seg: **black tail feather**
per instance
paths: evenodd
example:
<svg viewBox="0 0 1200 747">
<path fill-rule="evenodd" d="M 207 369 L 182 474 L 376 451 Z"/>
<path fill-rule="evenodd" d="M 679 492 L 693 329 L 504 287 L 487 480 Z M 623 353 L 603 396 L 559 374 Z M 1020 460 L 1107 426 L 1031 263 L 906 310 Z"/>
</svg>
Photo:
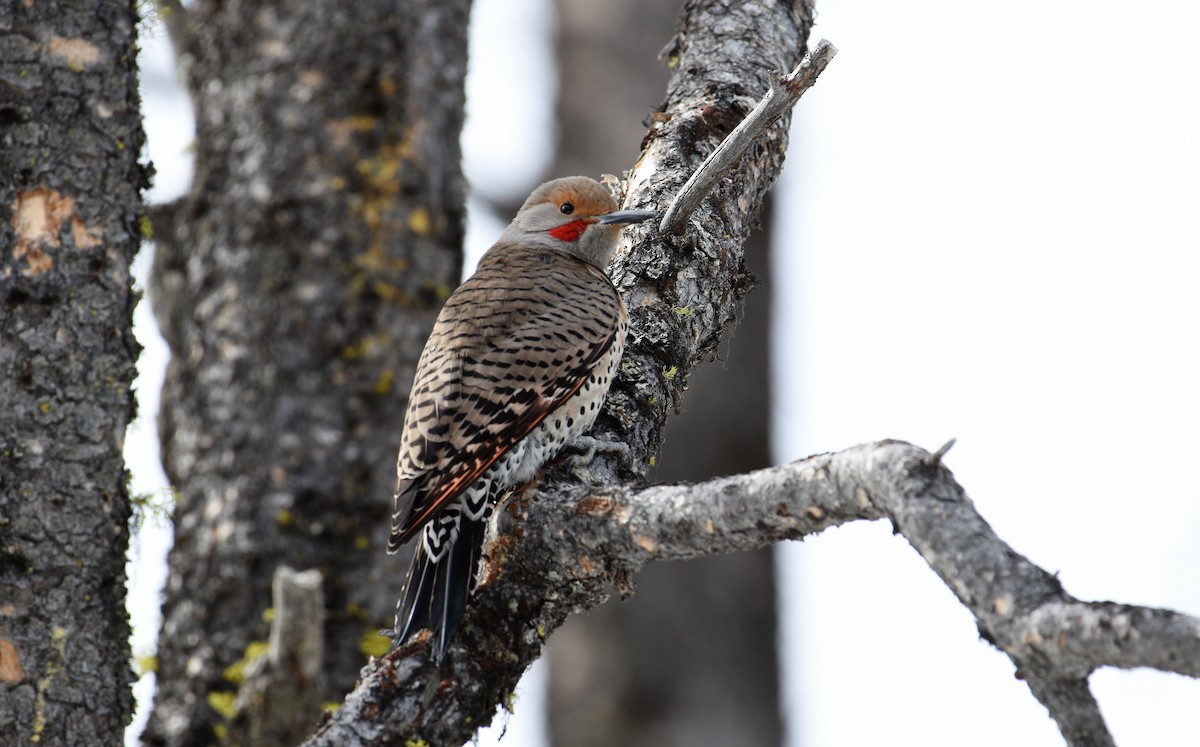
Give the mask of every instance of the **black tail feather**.
<svg viewBox="0 0 1200 747">
<path fill-rule="evenodd" d="M 417 631 L 428 628 L 432 633 L 432 655 L 437 664 L 441 664 L 447 647 L 462 620 L 474 582 L 483 543 L 486 518 L 473 520 L 463 516 L 460 522 L 458 535 L 448 552 L 437 563 L 430 558 L 422 543 L 416 547 L 402 599 L 397 609 L 395 646 L 403 645 Z"/>
</svg>

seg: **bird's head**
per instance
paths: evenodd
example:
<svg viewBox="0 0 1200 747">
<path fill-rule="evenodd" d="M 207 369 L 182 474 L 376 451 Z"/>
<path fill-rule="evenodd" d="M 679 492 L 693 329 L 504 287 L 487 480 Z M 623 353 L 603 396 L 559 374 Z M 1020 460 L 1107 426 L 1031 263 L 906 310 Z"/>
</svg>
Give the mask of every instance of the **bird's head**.
<svg viewBox="0 0 1200 747">
<path fill-rule="evenodd" d="M 655 216 L 656 212 L 645 210 L 617 210 L 617 205 L 605 187 L 589 177 L 574 176 L 553 180 L 538 187 L 528 198 L 504 233 L 502 240 L 543 246 L 574 255 L 604 270 L 615 252 L 619 232 L 624 224 L 639 222 Z"/>
</svg>

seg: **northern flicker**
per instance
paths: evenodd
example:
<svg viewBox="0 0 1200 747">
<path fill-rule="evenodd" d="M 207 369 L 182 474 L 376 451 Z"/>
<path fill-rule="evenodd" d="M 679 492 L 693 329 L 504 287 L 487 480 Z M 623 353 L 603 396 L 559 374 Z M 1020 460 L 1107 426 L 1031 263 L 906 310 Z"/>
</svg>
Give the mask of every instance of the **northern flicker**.
<svg viewBox="0 0 1200 747">
<path fill-rule="evenodd" d="M 627 330 L 627 311 L 605 270 L 615 250 L 622 225 L 654 217 L 653 211 L 620 210 L 604 187 L 588 177 L 567 177 L 543 184 L 532 193 L 497 242 L 482 257 L 474 274 L 447 299 L 420 358 L 408 404 L 398 460 L 398 480 L 388 552 L 392 553 L 420 533 L 404 592 L 397 608 L 395 635 L 399 645 L 421 629 L 431 629 L 433 657 L 440 662 L 474 589 L 488 515 L 508 490 L 532 480 L 542 465 L 592 424 L 618 367 Z"/>
</svg>

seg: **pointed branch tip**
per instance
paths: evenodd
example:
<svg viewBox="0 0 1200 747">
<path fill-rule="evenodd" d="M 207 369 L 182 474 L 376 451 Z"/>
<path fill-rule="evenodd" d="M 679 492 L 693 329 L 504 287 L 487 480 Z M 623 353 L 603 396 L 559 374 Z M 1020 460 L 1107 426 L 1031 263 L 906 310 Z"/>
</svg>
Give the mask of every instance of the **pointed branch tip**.
<svg viewBox="0 0 1200 747">
<path fill-rule="evenodd" d="M 813 85 L 837 52 L 836 47 L 823 38 L 804 58 L 790 74 L 771 79 L 769 90 L 737 127 L 725 138 L 692 175 L 672 201 L 658 226 L 661 233 L 678 235 L 692 214 L 721 178 L 736 166 L 760 135 L 796 104 L 801 96 Z"/>
<path fill-rule="evenodd" d="M 956 438 L 951 438 L 932 454 L 929 455 L 923 460 L 926 465 L 931 467 L 939 465 L 944 457 L 956 443 Z"/>
</svg>

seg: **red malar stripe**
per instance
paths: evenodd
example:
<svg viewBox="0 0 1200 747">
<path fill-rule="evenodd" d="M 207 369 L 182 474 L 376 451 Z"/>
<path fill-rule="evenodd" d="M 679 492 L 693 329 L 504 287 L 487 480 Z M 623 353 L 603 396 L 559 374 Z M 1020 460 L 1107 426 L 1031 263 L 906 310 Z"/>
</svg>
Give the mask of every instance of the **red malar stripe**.
<svg viewBox="0 0 1200 747">
<path fill-rule="evenodd" d="M 589 223 L 581 218 L 548 231 L 548 234 L 562 241 L 574 242 L 581 236 L 588 227 Z"/>
</svg>

